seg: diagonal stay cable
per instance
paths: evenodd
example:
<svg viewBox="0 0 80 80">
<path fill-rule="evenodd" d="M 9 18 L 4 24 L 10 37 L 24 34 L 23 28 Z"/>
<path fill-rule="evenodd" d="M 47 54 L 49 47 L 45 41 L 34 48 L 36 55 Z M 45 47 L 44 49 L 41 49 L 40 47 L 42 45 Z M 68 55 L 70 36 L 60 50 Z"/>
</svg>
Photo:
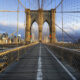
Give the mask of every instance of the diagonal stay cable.
<svg viewBox="0 0 80 80">
<path fill-rule="evenodd" d="M 25 10 L 27 8 L 22 4 L 23 3 L 19 0 L 18 1 Z"/>
<path fill-rule="evenodd" d="M 62 1 L 54 8 L 56 9 L 62 4 L 64 0 L 60 0 Z"/>
<path fill-rule="evenodd" d="M 62 31 L 71 39 L 77 42 L 77 40 L 75 39 L 69 34 L 64 30 Z M 61 31 L 62 29 L 59 25 L 55 24 Z"/>
</svg>

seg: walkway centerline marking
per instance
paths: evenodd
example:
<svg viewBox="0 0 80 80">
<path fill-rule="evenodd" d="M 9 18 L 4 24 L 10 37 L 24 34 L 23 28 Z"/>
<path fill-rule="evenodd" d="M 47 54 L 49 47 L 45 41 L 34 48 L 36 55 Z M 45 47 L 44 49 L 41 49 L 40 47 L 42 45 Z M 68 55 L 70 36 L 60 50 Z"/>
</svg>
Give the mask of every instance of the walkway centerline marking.
<svg viewBox="0 0 80 80">
<path fill-rule="evenodd" d="M 45 46 L 45 47 L 48 51 L 53 57 L 61 66 L 72 79 L 73 80 L 77 80 L 75 76 L 73 76 L 70 72 L 61 62 L 62 61 L 59 61 L 55 55 Z"/>
<path fill-rule="evenodd" d="M 39 54 L 38 63 L 37 76 L 37 80 L 42 80 L 43 79 L 42 76 L 42 68 L 41 55 L 41 43 L 40 45 Z"/>
</svg>

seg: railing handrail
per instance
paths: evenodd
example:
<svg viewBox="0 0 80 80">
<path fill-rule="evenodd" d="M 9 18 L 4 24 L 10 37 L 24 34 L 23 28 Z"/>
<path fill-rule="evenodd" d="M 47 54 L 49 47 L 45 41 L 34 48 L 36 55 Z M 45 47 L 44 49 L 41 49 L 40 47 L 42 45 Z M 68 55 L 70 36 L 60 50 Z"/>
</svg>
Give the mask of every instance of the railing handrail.
<svg viewBox="0 0 80 80">
<path fill-rule="evenodd" d="M 18 47 L 12 49 L 12 48 L 8 50 L 1 52 L 0 51 L 0 56 L 2 56 L 11 52 L 17 51 L 17 50 L 28 47 L 35 44 L 39 44 L 37 43 L 32 43 L 30 44 Z"/>
<path fill-rule="evenodd" d="M 60 46 L 48 43 L 50 44 L 47 45 L 55 46 L 62 49 L 68 50 L 68 51 L 80 53 L 80 51 L 79 51 L 72 49 L 65 47 Z"/>
</svg>

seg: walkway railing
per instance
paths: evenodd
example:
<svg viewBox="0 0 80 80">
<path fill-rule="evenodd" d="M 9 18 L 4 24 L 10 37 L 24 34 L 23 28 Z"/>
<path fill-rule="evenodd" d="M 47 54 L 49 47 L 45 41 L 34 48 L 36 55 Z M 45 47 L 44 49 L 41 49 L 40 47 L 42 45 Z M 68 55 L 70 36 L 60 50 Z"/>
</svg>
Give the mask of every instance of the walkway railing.
<svg viewBox="0 0 80 80">
<path fill-rule="evenodd" d="M 68 48 L 75 49 L 80 49 L 80 44 L 78 43 L 63 43 L 65 42 L 61 43 L 62 42 L 58 43 L 55 43 L 55 45 Z"/>
<path fill-rule="evenodd" d="M 58 46 L 49 44 L 46 45 L 56 54 L 54 55 L 58 55 L 60 60 L 61 60 L 66 62 L 77 70 L 80 71 L 80 51 L 75 50 L 71 49 Z"/>
<path fill-rule="evenodd" d="M 32 46 L 38 44 L 36 43 L 31 43 L 33 44 L 26 45 L 19 47 L 8 50 L 0 53 L 0 72 L 1 72 L 10 64 L 17 60 L 19 60 L 19 59 L 22 55 L 26 53 L 27 49 Z"/>
</svg>

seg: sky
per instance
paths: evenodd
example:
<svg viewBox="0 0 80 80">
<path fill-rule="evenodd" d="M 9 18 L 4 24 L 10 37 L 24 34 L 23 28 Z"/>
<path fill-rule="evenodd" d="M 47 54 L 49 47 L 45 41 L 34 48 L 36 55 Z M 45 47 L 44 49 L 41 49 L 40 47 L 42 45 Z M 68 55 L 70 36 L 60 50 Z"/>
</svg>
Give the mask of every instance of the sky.
<svg viewBox="0 0 80 80">
<path fill-rule="evenodd" d="M 63 13 L 63 26 L 65 31 L 75 38 L 77 36 L 76 40 L 77 39 L 80 38 L 79 33 L 80 35 L 80 13 Z M 0 33 L 8 32 L 10 34 L 14 32 L 15 30 L 16 32 L 17 26 L 17 13 L 15 12 L 9 12 L 11 13 L 7 12 L 0 12 Z M 80 5 L 79 7 L 80 3 L 80 0 L 64 0 L 63 5 L 63 11 L 80 11 Z M 0 0 L 0 10 L 5 10 L 16 11 L 18 6 L 18 1 L 16 0 Z M 21 34 L 24 39 L 25 27 L 25 12 L 20 12 L 19 15 L 19 34 Z M 37 10 L 38 8 L 38 0 L 20 0 L 22 3 L 23 4 L 27 7 L 25 8 L 30 8 L 31 10 L 35 10 L 33 9 Z M 53 0 L 44 0 L 43 9 L 46 10 L 50 10 L 51 8 L 55 8 L 55 7 L 59 2 L 61 0 L 55 0 L 57 1 Z M 58 24 L 61 28 L 62 26 L 62 14 L 58 12 L 61 12 L 61 6 L 57 8 L 56 11 L 56 24 Z M 62 38 L 61 35 L 58 34 L 62 34 L 61 30 L 56 26 L 56 33 L 57 31 L 56 35 L 58 39 L 59 37 Z M 25 10 L 20 4 L 19 6 L 19 10 L 21 11 L 25 11 Z M 44 28 L 46 28 L 46 30 L 49 26 L 46 22 L 44 26 L 43 24 Z M 36 24 L 33 25 L 36 26 Z M 41 3 L 41 0 L 40 1 Z M 45 31 L 44 32 L 45 34 Z"/>
</svg>

